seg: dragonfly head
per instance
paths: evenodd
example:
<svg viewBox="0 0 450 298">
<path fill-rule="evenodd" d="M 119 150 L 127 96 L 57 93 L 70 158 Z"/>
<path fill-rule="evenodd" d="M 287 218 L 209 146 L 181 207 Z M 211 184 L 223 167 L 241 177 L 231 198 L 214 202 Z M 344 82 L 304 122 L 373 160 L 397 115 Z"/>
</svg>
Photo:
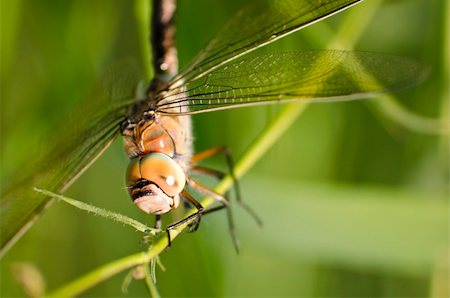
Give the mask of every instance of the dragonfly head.
<svg viewBox="0 0 450 298">
<path fill-rule="evenodd" d="M 144 121 L 154 120 L 157 108 L 156 101 L 150 98 L 146 97 L 135 101 L 129 108 L 127 114 L 127 118 L 121 126 L 122 130 L 128 124 L 132 125 Z"/>
<path fill-rule="evenodd" d="M 177 207 L 180 201 L 179 194 L 184 188 L 186 180 L 184 172 L 178 163 L 168 156 L 162 153 L 152 153 L 143 157 L 132 159 L 129 164 L 126 176 L 126 182 L 129 193 L 134 203 L 143 211 L 147 213 L 160 214 L 164 214 Z"/>
</svg>

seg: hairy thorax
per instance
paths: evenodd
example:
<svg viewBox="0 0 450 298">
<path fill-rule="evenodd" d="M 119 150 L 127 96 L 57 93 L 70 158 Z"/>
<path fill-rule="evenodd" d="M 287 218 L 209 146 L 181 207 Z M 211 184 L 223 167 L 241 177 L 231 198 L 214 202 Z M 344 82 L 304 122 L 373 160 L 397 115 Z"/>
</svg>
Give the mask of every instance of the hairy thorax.
<svg viewBox="0 0 450 298">
<path fill-rule="evenodd" d="M 153 153 L 163 153 L 177 161 L 184 170 L 188 171 L 189 167 L 189 163 L 192 153 L 191 121 L 190 116 L 161 116 L 157 114 L 152 114 L 135 124 L 129 124 L 121 130 L 124 140 L 125 150 L 130 159 L 135 158 Z"/>
</svg>

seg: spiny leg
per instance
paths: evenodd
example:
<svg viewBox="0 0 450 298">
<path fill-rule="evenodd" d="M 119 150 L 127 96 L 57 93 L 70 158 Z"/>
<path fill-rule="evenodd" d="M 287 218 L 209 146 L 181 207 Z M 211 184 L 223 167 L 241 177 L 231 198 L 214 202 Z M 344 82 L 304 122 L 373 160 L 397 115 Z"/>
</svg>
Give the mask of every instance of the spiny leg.
<svg viewBox="0 0 450 298">
<path fill-rule="evenodd" d="M 194 213 L 182 219 L 181 220 L 170 225 L 166 227 L 166 232 L 168 236 L 168 247 L 172 246 L 171 245 L 171 241 L 170 230 L 171 230 L 177 227 L 194 219 L 195 219 L 195 223 L 194 227 L 191 231 L 196 231 L 200 223 L 201 217 L 202 213 L 203 215 L 204 207 L 194 198 L 185 190 L 184 189 L 180 195 L 197 209 L 197 212 Z"/>
<path fill-rule="evenodd" d="M 234 172 L 234 161 L 231 153 L 228 148 L 224 146 L 214 147 L 196 154 L 191 158 L 191 162 L 194 164 L 218 154 L 225 155 L 230 175 L 233 181 L 233 187 L 235 191 L 236 200 L 241 207 L 248 213 L 251 215 L 258 225 L 258 226 L 262 226 L 262 221 L 252 208 L 243 202 L 241 195 L 240 188 L 238 181 Z M 198 166 L 194 166 L 191 171 L 202 173 L 221 179 L 225 176 L 224 173 L 209 168 Z"/>
<path fill-rule="evenodd" d="M 225 173 L 214 169 L 202 166 L 201 166 L 196 165 L 191 168 L 191 172 L 194 172 L 200 174 L 211 176 L 218 179 L 219 180 L 223 179 L 226 175 Z"/>
<path fill-rule="evenodd" d="M 235 227 L 231 209 L 230 210 L 229 202 L 224 196 L 210 189 L 197 181 L 192 179 L 191 177 L 186 180 L 191 187 L 208 196 L 208 195 L 213 197 L 219 201 L 223 205 L 212 208 L 207 209 L 203 211 L 203 215 L 217 211 L 226 208 L 228 222 L 230 235 L 232 239 L 233 244 L 237 253 L 239 253 L 239 242 L 235 232 Z"/>
<path fill-rule="evenodd" d="M 162 216 L 160 214 L 156 214 L 158 215 L 155 215 L 155 219 L 154 228 L 160 230 L 161 230 L 162 224 Z M 144 235 L 144 243 L 149 243 L 151 240 L 151 238 L 146 235 L 145 237 Z"/>
<path fill-rule="evenodd" d="M 161 229 L 162 223 L 162 218 L 160 214 L 157 214 L 155 217 L 155 221 L 154 228 L 157 229 Z"/>
</svg>

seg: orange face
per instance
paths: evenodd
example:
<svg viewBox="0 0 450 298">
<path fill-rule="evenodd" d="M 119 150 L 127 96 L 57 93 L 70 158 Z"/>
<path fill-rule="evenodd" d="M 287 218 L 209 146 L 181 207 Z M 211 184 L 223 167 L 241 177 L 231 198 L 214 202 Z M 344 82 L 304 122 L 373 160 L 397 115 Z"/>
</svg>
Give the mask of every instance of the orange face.
<svg viewBox="0 0 450 298">
<path fill-rule="evenodd" d="M 126 184 L 128 188 L 130 196 L 140 209 L 147 213 L 160 214 L 166 213 L 172 209 L 176 208 L 179 204 L 179 194 L 184 188 L 186 180 L 184 172 L 178 163 L 168 156 L 162 153 L 152 153 L 144 157 L 132 159 L 128 167 L 126 175 Z"/>
</svg>

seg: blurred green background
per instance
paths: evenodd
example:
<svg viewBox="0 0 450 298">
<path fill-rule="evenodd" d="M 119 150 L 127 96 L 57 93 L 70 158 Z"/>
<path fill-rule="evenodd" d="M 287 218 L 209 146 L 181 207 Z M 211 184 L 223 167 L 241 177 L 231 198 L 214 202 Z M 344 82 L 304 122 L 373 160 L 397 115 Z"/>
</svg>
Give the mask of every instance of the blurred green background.
<svg viewBox="0 0 450 298">
<path fill-rule="evenodd" d="M 359 50 L 389 53 L 410 57 L 432 67 L 431 76 L 422 84 L 394 95 L 410 113 L 406 126 L 399 123 L 400 112 L 386 110 L 374 101 L 311 105 L 290 129 L 240 182 L 244 198 L 264 220 L 264 228 L 260 230 L 242 210 L 234 208 L 238 235 L 241 240 L 241 255 L 235 255 L 228 233 L 225 213 L 205 217 L 198 233 L 182 235 L 161 258 L 167 272 L 157 272 L 159 291 L 165 297 L 199 296 L 298 297 L 444 297 L 447 288 L 448 260 L 448 138 L 433 132 L 437 124 L 424 118 L 444 118 L 448 109 L 448 66 L 445 29 L 448 24 L 448 4 L 443 0 L 407 0 L 401 1 L 385 1 L 378 6 L 368 1 L 280 41 L 266 49 L 271 51 L 325 48 L 335 32 L 351 16 L 370 20 L 355 47 Z M 43 1 L 17 1 L 1 1 L 1 176 L 3 185 L 19 163 L 33 159 L 37 149 L 45 146 L 45 135 L 62 122 L 80 101 L 88 95 L 111 65 L 131 57 L 144 68 L 146 55 L 142 52 L 145 35 L 136 15 L 137 1 Z M 53 289 L 107 262 L 146 249 L 140 244 L 141 236 L 128 228 L 79 211 L 62 203 L 55 203 L 1 262 L 1 297 L 25 296 L 11 276 L 11 264 L 20 261 L 33 263 L 42 271 L 49 289 Z M 68 196 L 116 211 L 152 224 L 154 219 L 137 211 L 124 190 L 123 175 L 128 162 L 118 139 L 112 146 L 67 192 Z M 229 145 L 237 159 L 281 108 L 274 106 L 210 113 L 194 117 L 195 147 L 200 150 L 223 144 Z M 180 0 L 177 17 L 180 64 L 184 66 L 239 8 L 248 1 L 226 0 Z M 133 282 L 125 295 L 119 290 L 126 273 L 122 273 L 86 292 L 82 296 L 144 296 L 148 294 L 142 281 Z M 209 164 L 225 170 L 225 163 L 218 158 Z M 357 29 L 360 24 L 356 21 L 349 26 Z"/>
</svg>

